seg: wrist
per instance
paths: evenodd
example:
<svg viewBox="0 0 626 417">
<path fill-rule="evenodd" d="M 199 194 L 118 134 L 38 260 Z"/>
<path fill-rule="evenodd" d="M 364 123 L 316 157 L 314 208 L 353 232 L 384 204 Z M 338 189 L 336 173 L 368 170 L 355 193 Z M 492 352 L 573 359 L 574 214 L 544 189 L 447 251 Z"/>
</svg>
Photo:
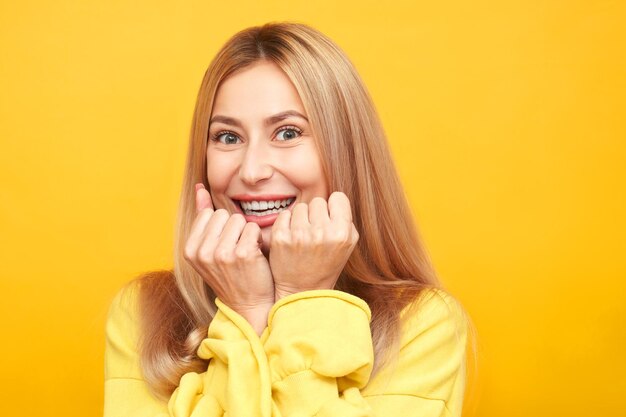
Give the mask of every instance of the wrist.
<svg viewBox="0 0 626 417">
<path fill-rule="evenodd" d="M 286 297 L 290 295 L 306 291 L 325 290 L 330 290 L 334 289 L 334 285 L 325 285 L 321 284 L 314 287 L 295 287 L 280 285 L 275 285 L 275 289 L 274 296 L 275 302 L 277 302 L 281 299 Z"/>
<path fill-rule="evenodd" d="M 284 287 L 280 288 L 276 287 L 275 290 L 274 296 L 275 300 L 275 302 L 277 302 L 281 299 L 300 292 L 307 291 L 307 289 L 291 287 Z"/>
<path fill-rule="evenodd" d="M 278 302 L 279 300 L 292 294 L 296 292 L 290 292 L 278 290 L 276 290 L 275 293 L 275 301 Z"/>
<path fill-rule="evenodd" d="M 233 307 L 231 308 L 244 318 L 249 323 L 259 337 L 263 331 L 267 327 L 267 323 L 269 312 L 272 307 L 274 303 L 271 303 L 266 303 L 253 306 L 243 306 Z"/>
</svg>

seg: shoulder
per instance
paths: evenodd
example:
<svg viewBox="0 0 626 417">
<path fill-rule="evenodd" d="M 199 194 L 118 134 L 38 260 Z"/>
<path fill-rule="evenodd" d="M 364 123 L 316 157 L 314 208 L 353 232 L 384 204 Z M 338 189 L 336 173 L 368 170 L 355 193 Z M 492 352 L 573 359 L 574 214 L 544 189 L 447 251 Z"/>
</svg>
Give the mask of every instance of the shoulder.
<svg viewBox="0 0 626 417">
<path fill-rule="evenodd" d="M 460 301 L 443 289 L 433 288 L 423 291 L 415 300 L 404 308 L 401 314 L 402 324 L 401 347 L 407 346 L 416 340 L 431 339 L 435 342 L 443 343 L 464 350 L 467 336 L 468 316 Z"/>
<path fill-rule="evenodd" d="M 172 297 L 172 294 L 176 288 L 175 280 L 172 271 L 164 270 L 159 270 L 146 273 L 127 283 L 116 294 L 109 305 L 108 321 L 112 323 L 130 320 L 136 320 L 140 312 L 154 304 L 161 304 L 165 301 L 164 298 Z"/>
<path fill-rule="evenodd" d="M 140 290 L 141 283 L 140 280 L 136 279 L 127 283 L 121 288 L 117 292 L 110 303 L 107 318 L 107 325 L 122 321 L 125 319 L 134 318 L 136 311 Z"/>
<path fill-rule="evenodd" d="M 158 300 L 152 300 L 152 295 L 161 285 L 168 285 L 170 271 L 157 271 L 147 273 L 125 284 L 116 294 L 110 303 L 105 327 L 106 346 L 105 351 L 105 378 L 142 378 L 139 369 L 139 347 L 143 332 L 143 315 L 149 306 L 143 305 L 142 300 L 151 299 L 149 304 L 158 303 Z"/>
<path fill-rule="evenodd" d="M 440 289 L 426 289 L 402 310 L 398 350 L 394 350 L 393 359 L 384 365 L 369 384 L 366 394 L 377 396 L 391 394 L 412 399 L 414 409 L 424 408 L 445 407 L 451 415 L 460 415 L 460 406 L 462 402 L 465 384 L 466 331 L 467 327 L 464 310 L 460 302 L 450 294 Z"/>
<path fill-rule="evenodd" d="M 105 379 L 125 377 L 139 378 L 140 374 L 136 362 L 138 355 L 138 322 L 137 305 L 139 289 L 139 282 L 135 280 L 127 284 L 117 292 L 110 304 L 105 327 L 106 342 L 105 355 Z"/>
<path fill-rule="evenodd" d="M 107 317 L 107 323 L 106 328 L 107 336 L 121 332 L 129 336 L 131 332 L 137 329 L 142 313 L 147 310 L 163 304 L 165 298 L 170 297 L 172 293 L 172 287 L 175 287 L 173 275 L 171 271 L 153 271 L 144 274 L 124 285 L 115 295 L 110 304 Z"/>
</svg>

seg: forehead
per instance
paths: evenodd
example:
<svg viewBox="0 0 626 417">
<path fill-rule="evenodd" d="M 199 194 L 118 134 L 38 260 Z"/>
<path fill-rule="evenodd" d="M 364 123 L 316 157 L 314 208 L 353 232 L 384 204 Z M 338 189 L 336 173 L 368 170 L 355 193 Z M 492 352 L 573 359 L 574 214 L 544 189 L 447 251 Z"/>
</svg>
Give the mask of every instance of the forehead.
<svg viewBox="0 0 626 417">
<path fill-rule="evenodd" d="M 263 118 L 287 110 L 296 110 L 305 115 L 304 107 L 295 87 L 285 73 L 274 63 L 263 61 L 240 70 L 223 80 L 218 88 L 214 102 L 212 113 L 217 114 L 252 119 L 256 117 Z"/>
</svg>

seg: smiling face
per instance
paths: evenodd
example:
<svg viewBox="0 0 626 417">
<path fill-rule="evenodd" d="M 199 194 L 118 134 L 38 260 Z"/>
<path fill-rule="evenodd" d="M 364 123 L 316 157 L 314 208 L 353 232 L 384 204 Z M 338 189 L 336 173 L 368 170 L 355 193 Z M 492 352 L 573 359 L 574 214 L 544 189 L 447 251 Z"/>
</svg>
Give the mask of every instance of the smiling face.
<svg viewBox="0 0 626 417">
<path fill-rule="evenodd" d="M 207 175 L 214 207 L 226 209 L 229 213 L 242 213 L 248 222 L 256 222 L 261 228 L 263 240 L 262 251 L 268 254 L 272 225 L 281 210 L 290 210 L 298 202 L 309 203 L 316 195 L 327 200 L 329 195 L 318 152 L 304 108 L 296 89 L 287 76 L 276 64 L 265 61 L 260 61 L 235 73 L 222 81 L 216 93 L 210 121 L 207 151 Z"/>
</svg>

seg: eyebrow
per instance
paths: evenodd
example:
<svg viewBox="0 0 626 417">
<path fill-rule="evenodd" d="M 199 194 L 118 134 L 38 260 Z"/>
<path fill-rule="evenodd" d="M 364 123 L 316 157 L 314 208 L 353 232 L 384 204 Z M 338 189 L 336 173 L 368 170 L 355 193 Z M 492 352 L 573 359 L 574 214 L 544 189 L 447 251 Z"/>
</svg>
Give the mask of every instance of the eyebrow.
<svg viewBox="0 0 626 417">
<path fill-rule="evenodd" d="M 264 122 L 265 126 L 270 126 L 290 117 L 297 117 L 303 119 L 308 122 L 308 120 L 305 116 L 298 112 L 294 110 L 289 110 L 274 115 L 266 118 Z M 211 118 L 209 123 L 210 125 L 215 122 L 219 122 L 243 128 L 242 123 L 237 119 L 230 117 L 220 115 L 216 115 Z"/>
</svg>

